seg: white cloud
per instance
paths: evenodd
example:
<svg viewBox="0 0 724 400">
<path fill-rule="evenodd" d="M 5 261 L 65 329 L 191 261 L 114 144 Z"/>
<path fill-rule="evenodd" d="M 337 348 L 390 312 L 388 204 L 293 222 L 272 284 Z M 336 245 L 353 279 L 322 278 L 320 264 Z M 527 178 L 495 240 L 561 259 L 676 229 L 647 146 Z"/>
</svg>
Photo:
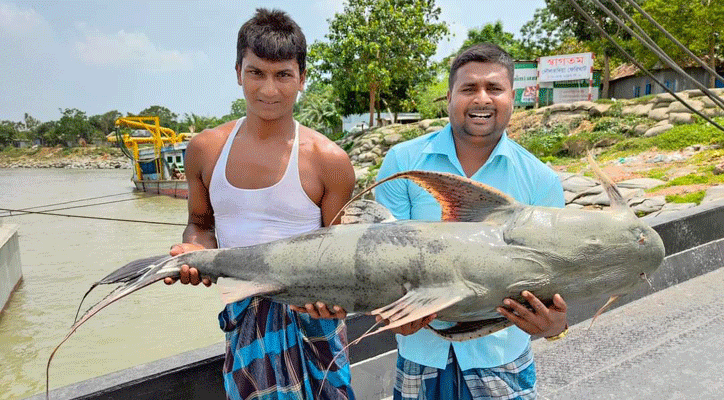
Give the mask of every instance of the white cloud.
<svg viewBox="0 0 724 400">
<path fill-rule="evenodd" d="M 45 19 L 32 8 L 26 9 L 20 9 L 17 5 L 5 3 L 0 3 L 0 32 L 4 33 L 13 38 L 18 39 L 24 39 L 39 36 L 46 36 L 51 31 L 49 25 Z"/>
<path fill-rule="evenodd" d="M 104 34 L 97 30 L 90 29 L 84 24 L 76 24 L 77 29 L 84 35 L 84 40 L 75 42 L 75 51 L 80 60 L 87 64 L 101 66 L 134 67 L 151 72 L 189 71 L 209 64 L 209 57 L 201 51 L 191 52 L 182 52 L 178 50 L 167 50 L 158 48 L 144 33 L 129 33 L 122 30 L 114 34 Z"/>
</svg>

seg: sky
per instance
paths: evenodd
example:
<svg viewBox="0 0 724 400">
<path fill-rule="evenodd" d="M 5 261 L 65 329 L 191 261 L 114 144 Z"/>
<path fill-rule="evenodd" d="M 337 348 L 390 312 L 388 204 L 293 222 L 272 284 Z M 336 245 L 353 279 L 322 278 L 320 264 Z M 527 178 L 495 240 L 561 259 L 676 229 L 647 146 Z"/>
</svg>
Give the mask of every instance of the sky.
<svg viewBox="0 0 724 400">
<path fill-rule="evenodd" d="M 90 116 L 114 110 L 136 113 L 152 105 L 165 106 L 181 118 L 186 114 L 220 117 L 230 112 L 231 102 L 244 96 L 235 78 L 236 39 L 239 27 L 250 18 L 257 7 L 276 8 L 286 11 L 301 27 L 309 44 L 325 40 L 329 20 L 344 9 L 343 0 L 251 1 L 122 1 L 8 1 L 0 0 L 0 120 L 23 121 L 25 112 L 42 122 L 60 119 L 61 109 L 76 108 Z M 531 19 L 536 9 L 545 7 L 545 0 L 436 0 L 442 11 L 440 19 L 448 24 L 451 34 L 439 43 L 436 59 L 440 59 L 458 49 L 466 38 L 467 30 L 500 20 L 505 31 L 518 35 L 521 27 Z"/>
</svg>

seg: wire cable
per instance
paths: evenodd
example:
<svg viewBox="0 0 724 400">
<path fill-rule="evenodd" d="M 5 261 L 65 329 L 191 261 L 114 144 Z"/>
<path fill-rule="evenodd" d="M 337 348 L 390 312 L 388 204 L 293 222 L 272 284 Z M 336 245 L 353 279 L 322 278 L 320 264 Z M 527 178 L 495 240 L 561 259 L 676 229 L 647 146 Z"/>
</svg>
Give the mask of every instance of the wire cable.
<svg viewBox="0 0 724 400">
<path fill-rule="evenodd" d="M 138 223 L 161 225 L 180 226 L 186 226 L 186 224 L 157 221 L 140 220 L 124 219 L 120 218 L 100 217 L 77 215 L 68 214 L 64 214 L 42 211 L 27 211 L 3 208 L 0 208 L 0 211 L 13 212 L 21 211 L 27 214 L 34 214 L 65 217 L 74 218 L 89 219 L 111 221 L 121 222 Z"/>
<path fill-rule="evenodd" d="M 604 36 L 608 40 L 616 47 L 619 52 L 627 58 L 638 68 L 648 76 L 656 83 L 694 113 L 701 117 L 714 126 L 723 131 L 724 131 L 724 127 L 718 124 L 711 119 L 689 105 L 683 99 L 653 76 L 653 74 L 644 67 L 632 56 L 627 52 L 602 28 L 595 21 L 587 12 L 583 10 L 575 0 L 567 0 L 576 10 L 580 14 Z"/>
</svg>

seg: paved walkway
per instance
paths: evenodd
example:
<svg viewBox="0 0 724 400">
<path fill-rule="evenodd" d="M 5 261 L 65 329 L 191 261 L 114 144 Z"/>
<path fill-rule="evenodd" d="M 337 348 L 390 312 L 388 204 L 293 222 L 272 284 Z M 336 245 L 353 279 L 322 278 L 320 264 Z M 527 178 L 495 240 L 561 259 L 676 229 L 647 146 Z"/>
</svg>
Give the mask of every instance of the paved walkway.
<svg viewBox="0 0 724 400">
<path fill-rule="evenodd" d="M 569 337 L 556 342 L 534 341 L 534 351 L 537 363 L 539 400 L 610 399 L 724 399 L 724 267 L 655 293 L 602 315 L 589 330 L 590 321 L 585 321 L 572 327 Z"/>
</svg>

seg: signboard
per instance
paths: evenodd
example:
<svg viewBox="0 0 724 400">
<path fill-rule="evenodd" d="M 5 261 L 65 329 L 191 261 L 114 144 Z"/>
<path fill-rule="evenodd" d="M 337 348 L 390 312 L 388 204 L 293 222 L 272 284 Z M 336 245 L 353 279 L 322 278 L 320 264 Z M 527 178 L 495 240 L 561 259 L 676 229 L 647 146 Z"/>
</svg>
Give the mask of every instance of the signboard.
<svg viewBox="0 0 724 400">
<path fill-rule="evenodd" d="M 514 66 L 514 82 L 513 87 L 515 94 L 514 105 L 517 107 L 531 106 L 535 104 L 537 81 L 537 62 L 516 62 Z"/>
<path fill-rule="evenodd" d="M 590 79 L 593 65 L 593 53 L 580 53 L 545 57 L 541 57 L 539 61 L 539 82 L 549 82 L 564 81 L 582 79 Z"/>
</svg>

